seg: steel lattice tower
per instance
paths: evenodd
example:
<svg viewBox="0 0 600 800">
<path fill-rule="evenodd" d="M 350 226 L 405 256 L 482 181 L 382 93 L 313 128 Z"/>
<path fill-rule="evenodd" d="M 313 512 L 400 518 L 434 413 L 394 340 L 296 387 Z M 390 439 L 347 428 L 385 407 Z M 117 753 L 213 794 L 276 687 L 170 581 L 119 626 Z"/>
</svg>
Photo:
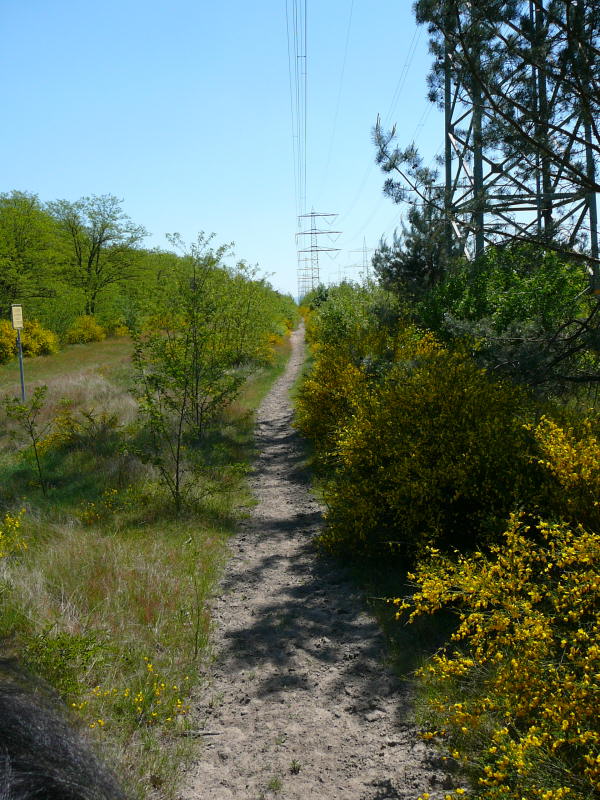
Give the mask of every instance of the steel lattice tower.
<svg viewBox="0 0 600 800">
<path fill-rule="evenodd" d="M 320 283 L 319 254 L 325 252 L 329 253 L 339 251 L 339 248 L 321 246 L 319 236 L 340 234 L 340 231 L 317 229 L 317 220 L 337 217 L 336 213 L 322 213 L 311 211 L 310 213 L 299 215 L 298 219 L 300 228 L 308 220 L 310 227 L 306 230 L 300 230 L 296 235 L 298 241 L 302 242 L 302 237 L 309 237 L 310 246 L 298 248 L 298 299 L 300 300 L 310 291 L 316 288 Z"/>
<path fill-rule="evenodd" d="M 557 109 L 555 102 L 561 88 L 555 72 L 549 76 L 543 66 L 533 63 L 527 67 L 533 108 L 531 118 L 535 123 L 534 136 L 550 135 L 539 128 L 552 112 L 555 116 L 553 124 L 565 132 L 563 163 L 549 163 L 542 148 L 536 153 L 534 149 L 524 157 L 522 152 L 488 142 L 487 131 L 492 130 L 498 121 L 493 101 L 483 93 L 479 77 L 482 65 L 477 51 L 466 52 L 459 39 L 452 33 L 452 20 L 447 20 L 443 59 L 443 90 L 445 137 L 443 194 L 445 217 L 445 242 L 449 253 L 458 243 L 468 257 L 476 257 L 482 253 L 486 244 L 504 240 L 507 236 L 527 241 L 552 237 L 558 230 L 570 248 L 576 249 L 583 234 L 592 258 L 593 286 L 598 291 L 598 228 L 596 195 L 571 179 L 568 167 L 569 159 L 579 158 L 584 164 L 590 184 L 595 181 L 595 163 L 592 145 L 590 120 L 581 111 L 567 108 Z M 543 32 L 545 8 L 543 0 L 528 0 L 532 30 Z M 577 6 L 583 9 L 582 0 L 577 0 Z"/>
</svg>

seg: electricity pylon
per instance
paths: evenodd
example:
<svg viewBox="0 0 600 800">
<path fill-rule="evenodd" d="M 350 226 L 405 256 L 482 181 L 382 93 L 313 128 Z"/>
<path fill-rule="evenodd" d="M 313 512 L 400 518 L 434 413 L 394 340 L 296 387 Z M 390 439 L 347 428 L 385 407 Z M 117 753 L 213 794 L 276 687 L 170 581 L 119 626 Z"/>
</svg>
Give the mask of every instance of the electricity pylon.
<svg viewBox="0 0 600 800">
<path fill-rule="evenodd" d="M 561 93 L 561 81 L 567 85 L 569 76 L 532 59 L 530 64 L 515 64 L 513 75 L 504 79 L 529 82 L 531 112 L 522 124 L 531 126 L 529 141 L 552 141 L 552 131 L 560 130 L 564 137 L 560 146 L 565 158 L 550 162 L 542 145 L 537 150 L 533 144 L 527 154 L 521 148 L 488 144 L 487 130 L 498 128 L 500 118 L 493 98 L 482 90 L 482 64 L 476 47 L 467 53 L 449 18 L 445 23 L 443 66 L 443 92 L 445 125 L 444 186 L 445 238 L 447 252 L 451 252 L 457 241 L 468 257 L 476 257 L 482 253 L 486 244 L 510 238 L 526 241 L 553 237 L 558 231 L 569 249 L 577 249 L 583 233 L 594 264 L 595 285 L 598 290 L 598 225 L 595 193 L 573 180 L 568 165 L 578 159 L 584 164 L 589 182 L 594 183 L 594 158 L 589 120 L 583 110 L 557 104 L 556 99 Z M 533 35 L 547 35 L 547 20 L 544 0 L 529 0 L 529 17 Z M 551 127 L 545 123 L 553 114 Z M 582 0 L 576 0 L 577 6 L 583 7 Z"/>
<path fill-rule="evenodd" d="M 309 237 L 310 246 L 298 248 L 298 295 L 299 301 L 310 291 L 320 285 L 320 277 L 319 254 L 324 253 L 338 252 L 339 248 L 323 246 L 319 244 L 319 237 L 324 235 L 331 236 L 342 232 L 317 228 L 317 220 L 325 218 L 336 218 L 336 213 L 311 212 L 307 214 L 303 214 L 298 217 L 299 226 L 303 225 L 302 220 L 310 220 L 310 226 L 308 230 L 300 230 L 296 235 L 297 241 L 302 242 L 301 237 Z"/>
</svg>

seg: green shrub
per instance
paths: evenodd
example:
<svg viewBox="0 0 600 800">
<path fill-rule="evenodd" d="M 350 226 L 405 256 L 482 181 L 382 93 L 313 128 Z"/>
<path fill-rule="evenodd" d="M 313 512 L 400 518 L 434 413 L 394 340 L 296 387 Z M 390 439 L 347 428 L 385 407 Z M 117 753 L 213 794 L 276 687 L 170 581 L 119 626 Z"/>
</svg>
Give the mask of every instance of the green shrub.
<svg viewBox="0 0 600 800">
<path fill-rule="evenodd" d="M 530 491 L 529 483 L 536 471 L 530 460 L 534 437 L 522 424 L 528 401 L 522 391 L 506 383 L 496 382 L 474 364 L 470 356 L 444 349 L 430 333 L 415 341 L 414 331 L 408 330 L 399 337 L 395 364 L 379 384 L 372 385 L 340 428 L 332 455 L 337 467 L 325 490 L 328 526 L 322 538 L 324 545 L 361 554 L 386 554 L 392 541 L 406 559 L 412 560 L 428 545 L 471 548 L 500 534 L 508 515 L 520 498 Z"/>
<path fill-rule="evenodd" d="M 106 337 L 105 329 L 90 315 L 84 315 L 77 318 L 66 334 L 66 342 L 70 344 L 95 342 L 104 340 Z"/>
<path fill-rule="evenodd" d="M 471 322 L 485 319 L 489 320 L 491 332 L 497 336 L 511 327 L 533 321 L 537 330 L 548 332 L 554 331 L 571 314 L 576 313 L 583 302 L 588 278 L 583 264 L 566 261 L 557 254 L 531 244 L 515 244 L 505 247 L 491 247 L 475 262 L 460 260 L 456 261 L 442 282 L 432 290 L 422 304 L 420 310 L 429 326 L 443 329 L 449 317 Z"/>
<path fill-rule="evenodd" d="M 296 424 L 305 436 L 311 439 L 318 455 L 325 461 L 328 453 L 332 450 L 337 429 L 351 414 L 361 392 L 366 386 L 366 377 L 364 371 L 350 362 L 331 347 L 319 352 L 313 367 L 308 376 L 304 379 L 298 392 L 296 404 Z"/>
<path fill-rule="evenodd" d="M 59 692 L 64 699 L 73 700 L 77 699 L 90 681 L 87 673 L 94 670 L 106 655 L 106 646 L 99 634 L 73 634 L 62 631 L 31 635 L 26 640 L 23 653 L 25 664 L 34 672 L 45 680 Z"/>
<path fill-rule="evenodd" d="M 462 339 L 474 344 L 474 355 L 480 365 L 526 384 L 552 386 L 563 391 L 572 388 L 565 376 L 577 376 L 579 381 L 586 375 L 594 375 L 598 369 L 597 340 L 597 322 L 588 327 L 581 325 L 581 319 L 593 312 L 593 300 L 587 291 L 589 279 L 583 263 L 570 262 L 554 252 L 546 251 L 535 245 L 518 243 L 503 247 L 490 247 L 474 262 L 459 260 L 453 263 L 443 280 L 429 291 L 413 311 L 419 322 L 445 340 Z"/>
<path fill-rule="evenodd" d="M 16 333 L 11 324 L 11 323 L 5 320 L 0 320 L 0 364 L 6 363 L 14 357 L 16 353 Z"/>
<path fill-rule="evenodd" d="M 49 355 L 58 352 L 59 347 L 58 338 L 53 332 L 43 328 L 39 322 L 35 321 L 25 322 L 22 334 L 22 342 L 23 354 L 30 357 L 41 355 Z"/>
<path fill-rule="evenodd" d="M 344 283 L 327 290 L 326 299 L 308 314 L 307 339 L 315 347 L 331 347 L 357 366 L 366 358 L 390 358 L 393 352 L 395 330 L 402 310 L 397 299 L 390 294 L 376 287 L 363 287 Z"/>
<path fill-rule="evenodd" d="M 379 289 L 344 284 L 311 294 L 313 310 L 307 313 L 307 339 L 312 344 L 313 366 L 303 381 L 298 393 L 296 422 L 301 431 L 311 440 L 320 459 L 327 460 L 334 446 L 337 429 L 352 415 L 361 395 L 389 369 L 394 357 L 395 332 L 400 307 L 391 295 Z"/>
</svg>

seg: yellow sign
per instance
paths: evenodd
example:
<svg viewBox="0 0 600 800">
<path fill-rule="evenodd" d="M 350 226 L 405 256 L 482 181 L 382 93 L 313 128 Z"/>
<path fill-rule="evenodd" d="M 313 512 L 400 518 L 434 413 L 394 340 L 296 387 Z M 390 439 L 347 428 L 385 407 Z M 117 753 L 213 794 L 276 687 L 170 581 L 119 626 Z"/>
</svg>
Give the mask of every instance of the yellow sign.
<svg viewBox="0 0 600 800">
<path fill-rule="evenodd" d="M 11 313 L 12 325 L 13 329 L 18 330 L 23 329 L 23 319 L 22 306 L 13 304 L 11 307 Z"/>
</svg>

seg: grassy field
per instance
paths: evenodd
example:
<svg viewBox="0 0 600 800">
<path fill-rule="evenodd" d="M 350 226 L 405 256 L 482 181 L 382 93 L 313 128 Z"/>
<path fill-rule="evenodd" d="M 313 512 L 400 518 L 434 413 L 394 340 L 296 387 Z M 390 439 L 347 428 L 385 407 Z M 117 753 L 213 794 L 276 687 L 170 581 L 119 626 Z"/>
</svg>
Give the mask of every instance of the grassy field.
<svg viewBox="0 0 600 800">
<path fill-rule="evenodd" d="M 176 790 L 176 774 L 180 763 L 190 754 L 194 739 L 185 733 L 198 722 L 190 721 L 190 699 L 208 655 L 210 617 L 207 603 L 226 557 L 226 542 L 240 516 L 252 502 L 245 478 L 253 452 L 253 412 L 288 358 L 288 341 L 278 346 L 273 365 L 255 373 L 203 444 L 205 467 L 191 503 L 177 519 L 151 464 L 143 463 L 134 452 L 136 405 L 127 389 L 131 381 L 129 361 L 131 343 L 123 338 L 85 346 L 70 346 L 55 356 L 25 361 L 28 392 L 41 383 L 49 387 L 39 426 L 51 425 L 41 442 L 42 465 L 47 491 L 44 495 L 24 432 L 0 415 L 0 529 L 12 555 L 0 559 L 0 630 L 5 654 L 14 655 L 61 693 L 75 722 L 86 730 L 132 792 L 140 796 L 171 797 Z M 13 396 L 18 388 L 18 366 L 14 363 L 0 368 L 0 396 Z"/>
<path fill-rule="evenodd" d="M 122 337 L 81 345 L 69 345 L 54 355 L 25 359 L 25 376 L 28 387 L 67 379 L 72 380 L 76 375 L 94 374 L 108 376 L 113 380 L 126 376 L 132 345 L 130 338 Z M 20 390 L 18 361 L 16 359 L 0 367 L 0 394 L 19 394 Z"/>
</svg>

